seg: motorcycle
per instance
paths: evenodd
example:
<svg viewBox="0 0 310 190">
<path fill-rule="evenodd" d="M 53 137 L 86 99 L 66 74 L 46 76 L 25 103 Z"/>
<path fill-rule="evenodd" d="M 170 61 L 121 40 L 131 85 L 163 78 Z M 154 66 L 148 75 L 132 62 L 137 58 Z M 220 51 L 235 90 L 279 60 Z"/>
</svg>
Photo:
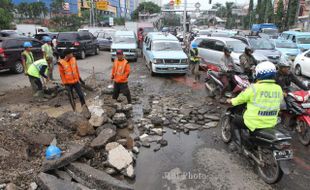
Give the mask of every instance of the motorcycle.
<svg viewBox="0 0 310 190">
<path fill-rule="evenodd" d="M 244 105 L 239 106 L 231 107 L 226 110 L 220 122 L 222 140 L 226 143 L 233 141 L 236 145 L 241 153 L 252 160 L 256 166 L 258 171 L 259 176 L 263 179 L 266 183 L 271 184 L 275 183 L 280 180 L 283 174 L 288 174 L 291 172 L 288 166 L 288 162 L 292 159 L 293 155 L 290 142 L 291 138 L 283 129 L 269 128 L 256 130 L 250 133 L 248 129 L 239 129 L 237 131 L 240 135 L 241 143 L 237 143 L 236 132 L 231 126 L 232 119 L 236 117 L 242 117 L 241 113 L 246 109 Z"/>
<path fill-rule="evenodd" d="M 224 88 L 224 84 L 221 82 L 219 74 L 220 74 L 220 70 L 219 67 L 209 64 L 208 63 L 205 67 L 201 67 L 206 71 L 207 76 L 206 77 L 205 86 L 207 90 L 210 97 L 214 97 L 222 92 L 223 88 Z M 246 75 L 238 74 L 234 72 L 230 72 L 232 80 L 231 87 L 232 90 L 231 93 L 226 93 L 225 96 L 229 97 L 229 98 L 238 94 L 248 87 L 250 83 L 247 76 Z"/>
<path fill-rule="evenodd" d="M 298 138 L 301 143 L 306 146 L 310 144 L 310 102 L 308 102 L 310 95 L 310 91 L 306 91 L 300 90 L 302 91 L 289 92 L 286 98 L 286 100 L 287 108 L 282 110 L 281 111 L 281 121 L 284 127 L 285 126 L 294 126 L 293 129 L 295 129 L 298 135 Z"/>
</svg>

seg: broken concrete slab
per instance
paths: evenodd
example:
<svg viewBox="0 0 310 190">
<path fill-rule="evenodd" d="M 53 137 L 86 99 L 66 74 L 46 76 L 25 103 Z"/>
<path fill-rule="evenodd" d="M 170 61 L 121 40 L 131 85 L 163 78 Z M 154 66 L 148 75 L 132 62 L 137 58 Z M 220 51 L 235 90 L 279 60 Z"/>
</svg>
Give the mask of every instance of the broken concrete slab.
<svg viewBox="0 0 310 190">
<path fill-rule="evenodd" d="M 207 129 L 217 127 L 218 123 L 219 122 L 213 121 L 215 122 L 210 122 L 205 124 L 203 127 L 205 129 Z"/>
<path fill-rule="evenodd" d="M 110 142 L 112 143 L 108 143 L 105 148 L 106 151 L 109 151 L 115 148 L 120 145 L 119 143 L 115 142 Z"/>
<path fill-rule="evenodd" d="M 70 182 L 59 179 L 56 177 L 52 175 L 51 175 L 41 172 L 37 177 L 37 182 L 42 189 L 47 190 L 82 190 L 80 187 Z"/>
<path fill-rule="evenodd" d="M 7 183 L 5 190 L 17 190 L 17 186 L 13 183 L 9 183 L 8 185 Z"/>
<path fill-rule="evenodd" d="M 220 117 L 215 115 L 213 115 L 205 114 L 204 117 L 205 119 L 209 119 L 215 121 L 219 121 L 220 119 Z"/>
<path fill-rule="evenodd" d="M 89 108 L 91 115 L 91 117 L 89 121 L 90 122 L 92 126 L 97 127 L 101 126 L 102 125 L 108 121 L 108 118 L 106 114 L 105 113 L 104 109 L 100 106 L 99 106 L 100 104 L 100 103 L 95 104 L 97 105 L 94 105 L 90 106 Z"/>
<path fill-rule="evenodd" d="M 200 128 L 202 126 L 192 123 L 187 123 L 189 124 L 185 124 L 184 127 L 190 130 L 196 130 Z"/>
<path fill-rule="evenodd" d="M 76 160 L 82 156 L 86 154 L 90 151 L 90 149 L 82 145 L 76 144 L 70 144 L 66 152 L 58 159 L 54 160 L 45 160 L 43 161 L 41 171 L 43 171 L 43 172 L 51 170 L 56 169 L 63 167 Z"/>
<path fill-rule="evenodd" d="M 41 133 L 36 134 L 29 131 L 26 131 L 23 133 L 27 140 L 30 144 L 49 145 L 53 140 L 56 136 L 55 134 Z"/>
<path fill-rule="evenodd" d="M 67 172 L 78 182 L 90 188 L 100 190 L 134 190 L 133 186 L 112 177 L 108 174 L 102 171 L 96 169 L 86 164 L 75 162 L 73 163 L 72 163 L 66 167 Z"/>
<path fill-rule="evenodd" d="M 158 135 L 161 136 L 163 135 L 163 131 L 162 128 L 154 128 L 150 130 L 152 131 Z"/>
<path fill-rule="evenodd" d="M 109 149 L 108 156 L 108 164 L 113 167 L 120 171 L 121 170 L 128 167 L 133 161 L 132 157 L 128 150 L 126 150 L 123 146 L 119 144 L 118 146 L 110 150 Z"/>
<path fill-rule="evenodd" d="M 125 114 L 123 113 L 116 113 L 113 118 L 112 121 L 113 119 L 113 123 L 118 124 L 122 124 L 128 121 L 127 120 L 127 119 Z"/>
<path fill-rule="evenodd" d="M 60 170 L 55 170 L 55 174 L 58 175 L 56 176 L 63 180 L 67 181 L 71 181 L 72 179 L 72 178 L 67 172 Z"/>
<path fill-rule="evenodd" d="M 135 178 L 135 174 L 134 170 L 133 165 L 129 165 L 122 173 L 126 176 L 132 179 Z"/>
<path fill-rule="evenodd" d="M 114 130 L 111 128 L 104 128 L 96 138 L 92 141 L 90 146 L 94 148 L 101 148 L 103 147 L 110 141 L 114 138 L 116 134 L 116 130 Z"/>
</svg>

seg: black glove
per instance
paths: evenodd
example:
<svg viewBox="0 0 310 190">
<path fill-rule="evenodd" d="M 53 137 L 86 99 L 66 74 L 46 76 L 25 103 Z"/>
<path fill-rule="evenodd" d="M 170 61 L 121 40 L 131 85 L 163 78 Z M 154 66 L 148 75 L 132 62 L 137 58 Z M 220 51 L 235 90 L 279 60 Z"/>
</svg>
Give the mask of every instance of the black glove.
<svg viewBox="0 0 310 190">
<path fill-rule="evenodd" d="M 79 80 L 81 84 L 85 85 L 85 82 L 80 78 Z"/>
</svg>

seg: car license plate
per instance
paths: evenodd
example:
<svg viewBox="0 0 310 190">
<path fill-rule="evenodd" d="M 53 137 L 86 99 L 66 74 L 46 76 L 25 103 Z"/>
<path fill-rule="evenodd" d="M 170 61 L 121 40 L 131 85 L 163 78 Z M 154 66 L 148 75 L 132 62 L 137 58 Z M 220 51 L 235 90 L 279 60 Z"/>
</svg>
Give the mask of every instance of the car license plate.
<svg viewBox="0 0 310 190">
<path fill-rule="evenodd" d="M 273 153 L 276 160 L 283 160 L 292 159 L 293 155 L 292 151 L 290 150 L 285 150 L 281 151 L 277 150 L 274 150 Z"/>
<path fill-rule="evenodd" d="M 302 103 L 302 108 L 306 109 L 309 108 L 310 108 L 310 103 Z"/>
<path fill-rule="evenodd" d="M 173 67 L 169 67 L 168 70 L 175 70 L 177 69 Z"/>
<path fill-rule="evenodd" d="M 58 49 L 62 49 L 62 50 L 67 48 L 65 47 L 58 47 Z"/>
</svg>

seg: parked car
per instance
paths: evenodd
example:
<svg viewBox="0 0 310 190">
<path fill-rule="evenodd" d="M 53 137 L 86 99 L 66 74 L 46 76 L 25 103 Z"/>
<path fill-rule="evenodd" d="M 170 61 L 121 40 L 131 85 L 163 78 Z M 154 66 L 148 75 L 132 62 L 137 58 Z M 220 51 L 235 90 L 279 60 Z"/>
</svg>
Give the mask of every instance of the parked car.
<svg viewBox="0 0 310 190">
<path fill-rule="evenodd" d="M 302 52 L 307 51 L 309 48 L 310 50 L 310 32 L 306 32 L 290 31 L 286 31 L 282 33 L 279 38 L 281 39 L 293 41 L 291 42 L 295 43 Z"/>
<path fill-rule="evenodd" d="M 0 38 L 7 37 L 12 37 L 10 38 L 18 37 L 22 37 L 17 31 L 13 30 L 1 30 L 0 33 Z"/>
<path fill-rule="evenodd" d="M 177 38 L 174 35 L 160 32 L 151 32 L 145 37 L 143 47 L 143 53 L 145 60 L 146 66 L 150 69 L 152 76 L 156 73 L 175 73 L 186 74 L 188 67 L 188 58 L 182 49 L 181 45 Z"/>
<path fill-rule="evenodd" d="M 94 33 L 94 36 L 97 37 L 98 42 L 99 44 L 99 48 L 101 51 L 104 50 L 110 50 L 111 48 L 113 38 L 115 34 L 116 30 L 112 29 L 108 29 L 104 30 L 101 30 Z"/>
<path fill-rule="evenodd" d="M 4 38 L 0 39 L 0 70 L 10 70 L 15 73 L 23 73 L 24 69 L 21 60 L 21 54 L 23 50 L 24 52 L 24 48 L 23 46 L 24 42 L 28 41 L 32 43 L 32 52 L 35 60 L 41 59 L 43 56 L 43 54 L 41 50 L 41 46 L 44 44 L 38 40 L 37 40 L 33 38 L 19 37 L 17 38 Z"/>
<path fill-rule="evenodd" d="M 232 38 L 240 40 L 248 46 L 249 46 L 254 49 L 255 53 L 258 53 L 263 55 L 267 57 L 269 61 L 274 62 L 272 63 L 277 64 L 280 59 L 281 55 L 281 52 L 277 50 L 276 49 L 273 43 L 269 40 L 265 38 L 262 38 L 258 36 L 233 36 Z"/>
<path fill-rule="evenodd" d="M 293 64 L 293 67 L 296 75 L 303 75 L 309 77 L 310 77 L 310 50 L 307 51 L 302 53 L 296 56 L 295 60 Z"/>
<path fill-rule="evenodd" d="M 231 38 L 217 37 L 198 37 L 194 39 L 192 43 L 196 43 L 198 45 L 198 49 L 199 55 L 206 63 L 213 64 L 218 66 L 223 55 L 224 55 L 223 51 L 224 47 L 228 47 L 228 48 L 232 49 L 232 51 L 231 55 L 235 64 L 239 66 L 240 66 L 240 62 L 239 58 L 242 53 L 243 53 L 246 46 L 246 45 L 239 40 Z M 258 53 L 254 52 L 254 54 L 253 55 L 258 62 L 266 61 L 267 59 L 268 58 Z M 242 70 L 240 67 L 235 69 L 237 70 L 235 71 L 242 72 Z"/>
<path fill-rule="evenodd" d="M 137 40 L 134 32 L 132 31 L 116 31 L 116 33 L 115 33 L 111 47 L 111 61 L 113 62 L 116 56 L 116 51 L 119 50 L 123 50 L 124 55 L 127 60 L 132 60 L 135 62 L 136 62 L 138 58 L 137 45 Z"/>
<path fill-rule="evenodd" d="M 47 33 L 42 33 L 36 34 L 35 33 L 34 38 L 40 40 L 38 41 L 42 41 L 44 36 L 47 36 L 51 38 L 52 39 L 55 37 L 57 37 L 58 33 L 54 32 L 51 32 Z"/>
<path fill-rule="evenodd" d="M 295 59 L 297 55 L 301 52 L 298 48 L 296 44 L 291 41 L 286 40 L 282 40 L 278 39 L 279 40 L 274 40 L 274 44 L 277 50 L 280 51 L 285 58 L 294 62 Z"/>
<path fill-rule="evenodd" d="M 57 37 L 57 52 L 59 55 L 63 55 L 62 54 L 65 49 L 69 49 L 73 50 L 75 56 L 80 57 L 78 58 L 84 59 L 87 55 L 91 54 L 95 54 L 95 55 L 99 54 L 99 44 L 97 38 L 87 31 L 82 31 L 78 32 L 60 32 Z"/>
</svg>

